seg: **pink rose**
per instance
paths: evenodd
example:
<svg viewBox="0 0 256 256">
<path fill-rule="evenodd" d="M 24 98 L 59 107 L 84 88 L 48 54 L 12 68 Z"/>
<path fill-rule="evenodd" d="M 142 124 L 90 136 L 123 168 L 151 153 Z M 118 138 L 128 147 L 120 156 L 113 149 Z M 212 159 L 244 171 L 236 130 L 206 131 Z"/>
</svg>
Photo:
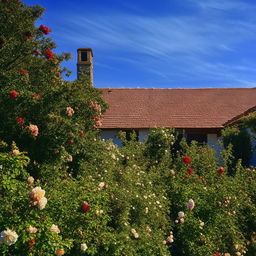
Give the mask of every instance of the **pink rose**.
<svg viewBox="0 0 256 256">
<path fill-rule="evenodd" d="M 74 112 L 73 108 L 69 107 L 67 107 L 66 110 L 66 114 L 71 117 L 74 113 Z"/>
<path fill-rule="evenodd" d="M 31 125 L 27 126 L 27 128 L 31 133 L 32 136 L 38 136 L 38 130 L 39 132 L 37 125 L 29 124 Z"/>
</svg>

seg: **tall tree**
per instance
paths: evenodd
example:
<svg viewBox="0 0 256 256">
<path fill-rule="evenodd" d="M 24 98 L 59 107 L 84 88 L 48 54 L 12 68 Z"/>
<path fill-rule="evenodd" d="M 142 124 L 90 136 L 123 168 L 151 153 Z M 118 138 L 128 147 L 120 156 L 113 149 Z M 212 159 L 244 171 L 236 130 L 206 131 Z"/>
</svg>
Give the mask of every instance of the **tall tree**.
<svg viewBox="0 0 256 256">
<path fill-rule="evenodd" d="M 50 37 L 51 29 L 44 25 L 35 26 L 35 22 L 42 14 L 44 9 L 39 6 L 28 6 L 18 0 L 1 0 L 0 5 L 0 111 L 0 139 L 10 144 L 13 140 L 22 151 L 27 151 L 32 163 L 46 163 L 59 161 L 65 155 L 81 154 L 83 141 L 89 137 L 93 137 L 93 129 L 100 125 L 100 116 L 106 105 L 101 98 L 99 90 L 91 87 L 84 81 L 67 82 L 62 79 L 62 75 L 67 71 L 59 66 L 63 60 L 69 59 L 69 54 L 58 55 L 53 52 L 56 47 Z M 35 175 L 36 165 L 30 165 L 31 170 Z"/>
</svg>

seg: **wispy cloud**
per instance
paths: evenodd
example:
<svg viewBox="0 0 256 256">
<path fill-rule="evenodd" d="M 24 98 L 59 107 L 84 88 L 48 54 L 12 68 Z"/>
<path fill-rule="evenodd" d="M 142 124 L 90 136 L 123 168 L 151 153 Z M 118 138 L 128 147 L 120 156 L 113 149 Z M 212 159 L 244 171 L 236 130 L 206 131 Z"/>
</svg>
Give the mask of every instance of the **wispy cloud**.
<svg viewBox="0 0 256 256">
<path fill-rule="evenodd" d="M 244 65 L 231 65 L 227 59 L 228 57 L 237 59 L 244 43 L 251 41 L 256 42 L 256 20 L 253 14 L 256 8 L 256 6 L 237 0 L 185 0 L 190 3 L 208 12 L 196 13 L 192 13 L 180 16 L 173 16 L 156 17 L 141 16 L 115 12 L 103 15 L 98 15 L 94 13 L 86 16 L 77 14 L 75 16 L 69 15 L 66 19 L 67 27 L 60 26 L 58 36 L 59 40 L 65 40 L 66 45 L 70 43 L 78 47 L 87 46 L 92 47 L 103 55 L 97 59 L 100 66 L 105 67 L 107 59 L 111 58 L 117 62 L 127 62 L 132 65 L 166 79 L 176 76 L 183 77 L 183 80 L 191 78 L 191 74 L 195 77 L 209 77 L 217 82 L 221 80 L 237 83 L 247 80 L 238 76 L 242 76 L 240 72 L 245 72 L 251 75 L 254 69 L 250 66 Z M 248 13 L 246 19 L 240 20 L 225 11 L 233 9 Z M 216 17 L 215 9 L 220 10 Z M 104 56 L 103 51 L 106 55 L 111 53 L 111 56 Z M 247 12 L 249 8 L 251 12 Z"/>
<path fill-rule="evenodd" d="M 191 2 L 192 2 L 200 7 L 204 9 L 209 9 L 209 8 L 221 10 L 228 10 L 241 9 L 239 10 L 251 9 L 252 5 L 249 4 L 244 1 L 236 0 L 187 0 Z"/>
</svg>

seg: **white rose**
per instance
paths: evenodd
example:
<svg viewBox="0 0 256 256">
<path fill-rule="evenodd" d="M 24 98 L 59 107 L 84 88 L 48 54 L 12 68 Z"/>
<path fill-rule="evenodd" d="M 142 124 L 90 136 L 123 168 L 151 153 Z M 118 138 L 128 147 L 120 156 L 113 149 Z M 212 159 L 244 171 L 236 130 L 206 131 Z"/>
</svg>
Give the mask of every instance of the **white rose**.
<svg viewBox="0 0 256 256">
<path fill-rule="evenodd" d="M 179 213 L 178 211 L 178 217 L 180 218 L 184 218 L 185 215 L 184 212 L 180 211 Z"/>
<path fill-rule="evenodd" d="M 194 199 L 190 199 L 188 202 L 187 207 L 189 210 L 193 210 L 194 206 L 195 208 L 195 204 L 193 200 Z"/>
<path fill-rule="evenodd" d="M 85 251 L 89 248 L 88 247 L 86 243 L 81 244 L 81 248 L 80 246 L 81 251 Z"/>
<path fill-rule="evenodd" d="M 53 224 L 52 225 L 50 229 L 51 232 L 59 234 L 60 232 L 60 230 L 57 225 Z"/>
<path fill-rule="evenodd" d="M 28 229 L 28 232 L 32 234 L 32 233 L 36 233 L 37 232 L 37 228 L 33 227 L 30 225 Z"/>
<path fill-rule="evenodd" d="M 38 207 L 40 210 L 44 209 L 47 203 L 47 199 L 48 198 L 44 197 L 42 199 L 38 201 Z"/>
<path fill-rule="evenodd" d="M 13 244 L 17 241 L 18 237 L 17 233 L 16 232 L 9 229 L 6 230 L 1 232 L 0 235 L 0 242 L 5 244 L 9 246 Z"/>
</svg>

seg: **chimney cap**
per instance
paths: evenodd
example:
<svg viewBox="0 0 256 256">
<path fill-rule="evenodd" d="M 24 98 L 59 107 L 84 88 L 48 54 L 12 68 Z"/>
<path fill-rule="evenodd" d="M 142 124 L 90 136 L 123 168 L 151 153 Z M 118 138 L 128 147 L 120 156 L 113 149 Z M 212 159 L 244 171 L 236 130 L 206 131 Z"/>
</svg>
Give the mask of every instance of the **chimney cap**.
<svg viewBox="0 0 256 256">
<path fill-rule="evenodd" d="M 90 51 L 93 58 L 93 53 L 92 48 L 79 48 L 78 47 L 77 52 L 82 51 Z"/>
</svg>

